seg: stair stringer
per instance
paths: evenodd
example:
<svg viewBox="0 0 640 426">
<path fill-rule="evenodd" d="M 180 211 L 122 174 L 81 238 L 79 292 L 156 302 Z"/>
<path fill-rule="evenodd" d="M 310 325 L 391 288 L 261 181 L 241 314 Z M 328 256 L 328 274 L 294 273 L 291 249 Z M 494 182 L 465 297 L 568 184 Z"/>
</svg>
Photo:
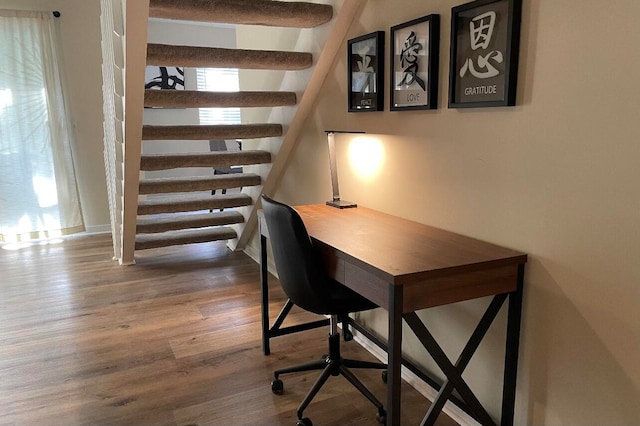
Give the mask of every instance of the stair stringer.
<svg viewBox="0 0 640 426">
<path fill-rule="evenodd" d="M 242 192 L 248 194 L 253 200 L 253 205 L 237 209 L 245 216 L 245 223 L 232 225 L 239 237 L 228 241 L 228 247 L 233 250 L 243 250 L 252 237 L 257 225 L 257 211 L 260 205 L 259 200 L 261 193 L 272 195 L 276 188 L 284 172 L 290 155 L 297 144 L 300 133 L 334 61 L 336 56 L 344 52 L 343 41 L 353 21 L 367 0 L 335 0 L 329 1 L 338 12 L 328 24 L 315 28 L 301 30 L 295 50 L 311 52 L 316 60 L 311 68 L 301 71 L 287 71 L 284 75 L 280 90 L 297 92 L 300 101 L 296 107 L 284 107 L 272 109 L 268 122 L 283 124 L 285 135 L 277 138 L 269 138 L 254 142 L 250 149 L 270 151 L 274 160 L 269 164 L 247 167 L 247 171 L 262 176 L 263 186 L 244 188 Z"/>
<path fill-rule="evenodd" d="M 134 264 L 133 252 L 135 237 L 136 218 L 135 214 L 137 205 L 144 87 L 144 75 L 147 40 L 147 28 L 149 0 L 101 0 L 101 45 L 103 52 L 102 66 L 103 70 L 104 153 L 111 226 L 115 259 L 121 264 Z"/>
</svg>

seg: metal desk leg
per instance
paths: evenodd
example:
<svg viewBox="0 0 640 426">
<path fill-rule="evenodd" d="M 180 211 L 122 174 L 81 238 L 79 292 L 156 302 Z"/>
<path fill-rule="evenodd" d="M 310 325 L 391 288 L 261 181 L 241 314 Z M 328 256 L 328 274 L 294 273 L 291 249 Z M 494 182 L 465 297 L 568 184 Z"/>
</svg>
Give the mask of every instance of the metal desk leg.
<svg viewBox="0 0 640 426">
<path fill-rule="evenodd" d="M 509 298 L 505 361 L 503 385 L 503 395 L 501 421 L 501 426 L 512 426 L 514 422 L 514 416 L 518 359 L 522 306 L 523 287 L 524 277 L 524 263 L 518 266 L 517 290 L 509 294 Z"/>
<path fill-rule="evenodd" d="M 401 415 L 401 376 L 402 354 L 402 322 L 403 300 L 403 290 L 402 286 L 391 285 L 389 289 L 388 330 L 388 361 L 387 384 L 387 426 L 395 426 L 400 425 Z"/>
<path fill-rule="evenodd" d="M 261 290 L 262 334 L 262 346 L 264 355 L 270 355 L 269 333 L 270 329 L 269 320 L 268 282 L 267 255 L 267 240 L 265 236 L 261 234 L 260 237 L 260 278 Z"/>
</svg>

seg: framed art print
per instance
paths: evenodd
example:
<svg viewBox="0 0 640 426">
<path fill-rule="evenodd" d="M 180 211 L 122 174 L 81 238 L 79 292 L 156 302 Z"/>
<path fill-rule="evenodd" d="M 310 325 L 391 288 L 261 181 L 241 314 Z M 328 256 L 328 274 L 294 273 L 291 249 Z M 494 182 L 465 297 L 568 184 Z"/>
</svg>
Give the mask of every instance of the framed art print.
<svg viewBox="0 0 640 426">
<path fill-rule="evenodd" d="M 414 110 L 428 110 L 437 109 L 440 18 L 438 14 L 433 14 L 391 27 L 391 62 L 390 107 L 391 111 Z"/>
<path fill-rule="evenodd" d="M 512 106 L 516 105 L 516 88 L 518 67 L 521 9 L 521 0 L 479 0 L 452 8 L 449 86 L 449 108 Z"/>
<path fill-rule="evenodd" d="M 185 90 L 184 77 L 184 68 L 180 67 L 148 66 L 147 65 L 145 72 L 145 89 L 158 90 Z"/>
<path fill-rule="evenodd" d="M 348 40 L 348 112 L 384 111 L 384 32 L 378 31 Z"/>
</svg>

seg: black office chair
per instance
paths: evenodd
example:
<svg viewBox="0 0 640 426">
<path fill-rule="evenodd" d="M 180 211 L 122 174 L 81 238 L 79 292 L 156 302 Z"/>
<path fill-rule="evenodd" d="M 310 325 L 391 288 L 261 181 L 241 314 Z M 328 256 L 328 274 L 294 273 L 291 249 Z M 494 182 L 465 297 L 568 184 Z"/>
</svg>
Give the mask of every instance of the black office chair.
<svg viewBox="0 0 640 426">
<path fill-rule="evenodd" d="M 337 330 L 338 317 L 351 313 L 377 308 L 375 304 L 327 276 L 302 220 L 296 211 L 289 206 L 275 201 L 262 194 L 262 204 L 279 279 L 285 292 L 292 302 L 307 311 L 330 316 L 329 354 L 326 358 L 296 366 L 275 370 L 272 391 L 280 395 L 284 389 L 283 382 L 278 378 L 281 374 L 323 369 L 323 371 L 297 410 L 298 420 L 296 426 L 312 426 L 311 420 L 303 416 L 303 412 L 330 376 L 342 375 L 378 408 L 376 419 L 383 424 L 386 420 L 386 413 L 381 402 L 356 378 L 349 368 L 370 368 L 387 370 L 386 364 L 347 359 L 342 358 L 340 352 L 340 335 Z"/>
<path fill-rule="evenodd" d="M 219 166 L 213 168 L 214 175 L 238 174 L 243 172 L 242 166 Z M 210 152 L 228 151 L 227 144 L 226 140 L 209 140 Z M 237 151 L 242 151 L 242 141 L 236 140 L 237 146 Z M 227 189 L 223 188 L 221 192 L 223 195 L 227 193 Z M 212 189 L 211 194 L 212 196 L 216 194 L 216 189 Z M 219 209 L 220 212 L 224 211 L 224 208 Z M 210 209 L 210 212 L 213 212 L 213 209 Z M 239 188 L 242 190 L 242 187 Z"/>
</svg>

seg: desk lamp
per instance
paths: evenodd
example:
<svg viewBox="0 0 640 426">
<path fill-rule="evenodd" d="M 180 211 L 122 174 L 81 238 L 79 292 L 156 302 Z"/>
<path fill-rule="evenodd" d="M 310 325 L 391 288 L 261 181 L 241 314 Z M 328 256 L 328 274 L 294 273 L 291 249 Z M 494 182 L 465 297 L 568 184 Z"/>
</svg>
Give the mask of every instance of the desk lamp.
<svg viewBox="0 0 640 426">
<path fill-rule="evenodd" d="M 350 131 L 324 130 L 327 135 L 329 150 L 330 167 L 333 196 L 332 201 L 327 201 L 326 204 L 333 207 L 341 209 L 348 208 L 353 208 L 357 207 L 357 204 L 348 201 L 340 200 L 338 179 L 336 161 L 334 137 L 336 133 L 359 134 L 366 133 L 359 131 Z"/>
</svg>

